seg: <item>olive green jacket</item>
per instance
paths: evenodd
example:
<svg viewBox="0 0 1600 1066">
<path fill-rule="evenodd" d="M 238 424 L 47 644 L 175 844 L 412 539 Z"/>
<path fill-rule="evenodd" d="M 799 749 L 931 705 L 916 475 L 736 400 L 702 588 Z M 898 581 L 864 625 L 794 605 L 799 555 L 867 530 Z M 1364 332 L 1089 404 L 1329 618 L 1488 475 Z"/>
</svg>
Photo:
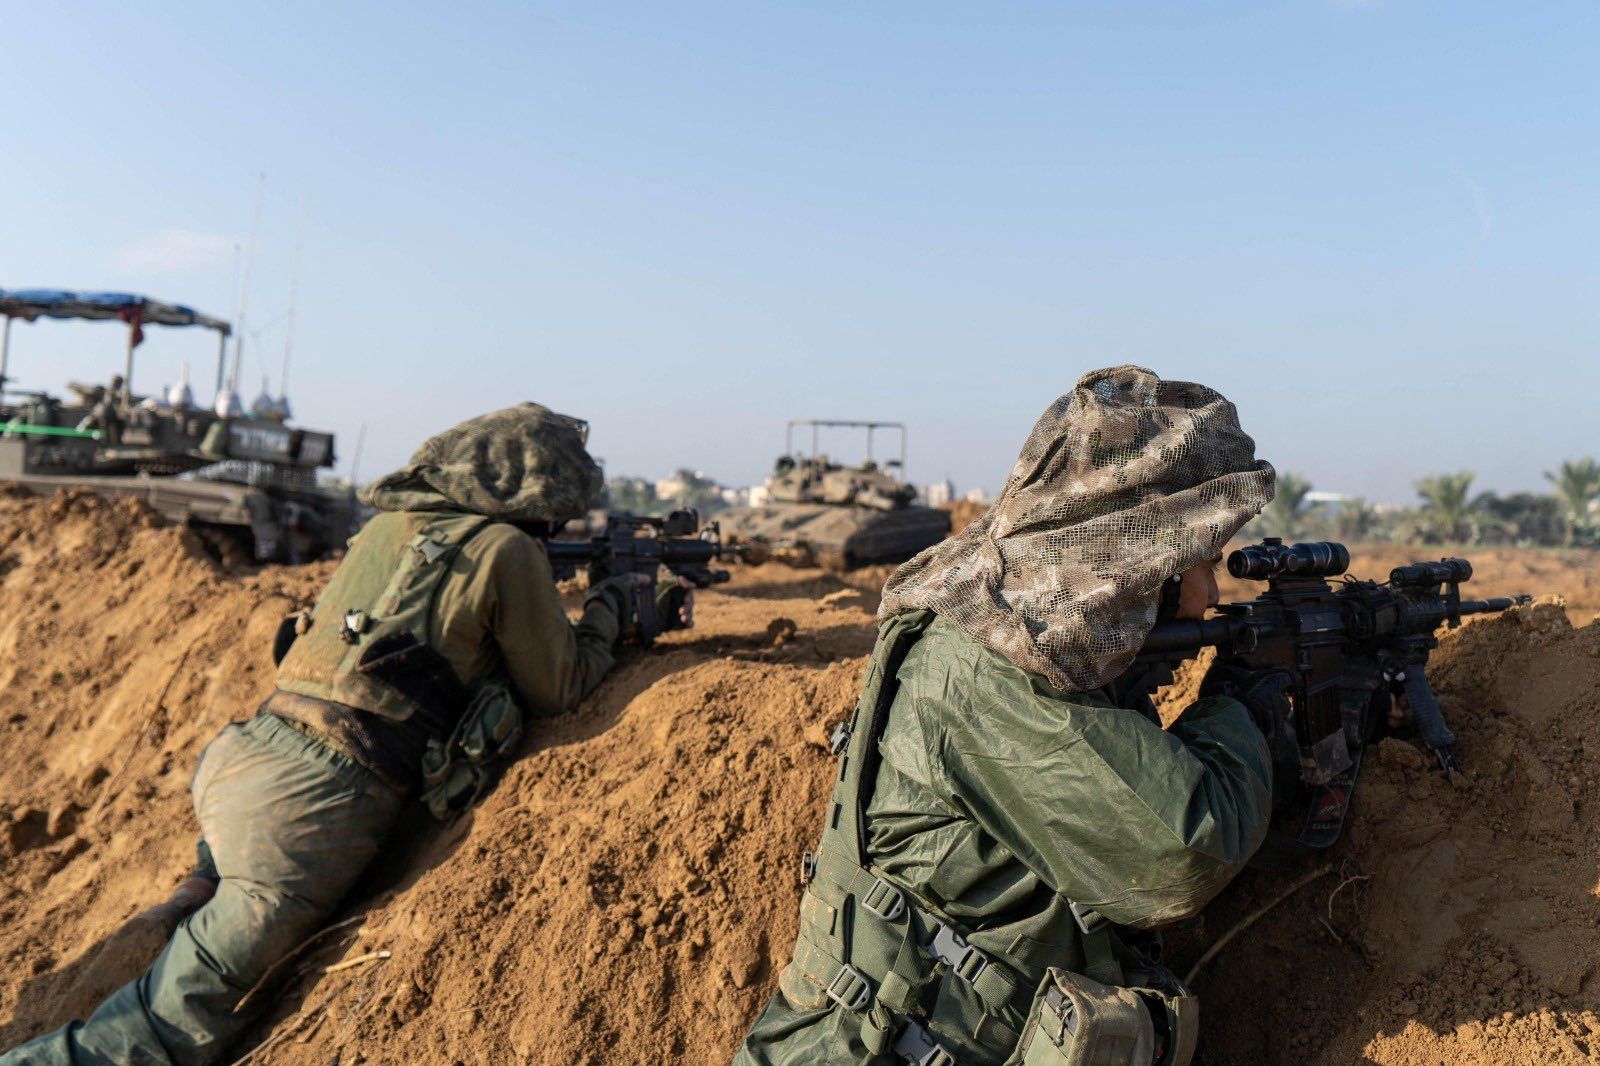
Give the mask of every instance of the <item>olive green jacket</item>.
<svg viewBox="0 0 1600 1066">
<path fill-rule="evenodd" d="M 1165 732 L 1146 703 L 1144 711 L 1116 707 L 1104 692 L 1066 694 L 974 642 L 947 620 L 935 619 L 906 655 L 879 746 L 881 758 L 867 812 L 867 852 L 872 866 L 929 909 L 973 932 L 970 940 L 1029 982 L 1049 964 L 1078 969 L 1084 961 L 1070 900 L 1122 926 L 1148 928 L 1195 913 L 1243 867 L 1265 837 L 1270 806 L 1270 766 L 1266 744 L 1242 706 L 1225 698 L 1200 700 Z M 740 1063 L 860 1063 L 874 1061 L 860 1043 L 861 1019 L 823 996 L 817 974 L 805 972 L 792 964 L 736 1060 Z M 1034 989 L 1031 984 L 978 1025 L 954 1014 L 966 1001 L 943 991 L 929 1006 L 926 1021 L 962 1065 L 1003 1062 L 1022 1027 Z M 880 636 L 878 659 L 898 623 L 891 619 Z"/>
<path fill-rule="evenodd" d="M 615 665 L 613 650 L 620 628 L 619 619 L 603 599 L 592 600 L 576 627 L 567 620 L 543 543 L 512 526 L 496 522 L 463 548 L 466 566 L 441 589 L 437 612 L 437 647 L 467 685 L 492 673 L 502 664 L 525 711 L 543 717 L 571 711 Z"/>
<path fill-rule="evenodd" d="M 546 552 L 540 542 L 509 523 L 491 522 L 465 542 L 439 587 L 428 628 L 428 643 L 447 660 L 462 683 L 469 687 L 504 670 L 525 712 L 547 717 L 571 710 L 615 664 L 612 652 L 619 630 L 619 620 L 603 599 L 595 598 L 576 627 L 570 624 L 560 601 Z M 297 640 L 279 669 L 279 688 L 377 713 L 392 713 L 369 686 L 338 672 L 346 647 L 335 640 Z M 367 543 L 402 543 L 431 516 L 428 512 L 380 512 L 361 530 L 340 568 L 376 567 L 381 578 L 398 564 L 392 558 L 366 559 Z M 340 620 L 320 602 L 313 625 L 331 634 Z M 323 598 L 337 600 L 342 578 L 337 572 Z"/>
</svg>

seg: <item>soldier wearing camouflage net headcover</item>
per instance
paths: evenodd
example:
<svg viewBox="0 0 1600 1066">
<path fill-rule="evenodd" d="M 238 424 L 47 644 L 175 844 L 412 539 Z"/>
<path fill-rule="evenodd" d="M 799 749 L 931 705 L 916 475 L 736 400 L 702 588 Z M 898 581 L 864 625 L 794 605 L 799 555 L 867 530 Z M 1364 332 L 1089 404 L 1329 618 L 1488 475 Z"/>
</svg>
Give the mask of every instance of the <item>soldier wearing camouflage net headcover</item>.
<svg viewBox="0 0 1600 1066">
<path fill-rule="evenodd" d="M 403 468 L 373 482 L 362 493 L 363 501 L 382 511 L 452 510 L 510 522 L 561 522 L 581 518 L 602 494 L 603 474 L 585 449 L 584 423 L 529 402 L 471 419 L 426 441 Z"/>
<path fill-rule="evenodd" d="M 629 600 L 621 582 L 592 589 L 582 620 L 571 626 L 561 606 L 542 540 L 568 519 L 581 516 L 600 494 L 601 472 L 586 452 L 584 424 L 531 403 L 476 418 L 427 441 L 404 468 L 373 483 L 363 498 L 381 512 L 358 534 L 313 611 L 280 635 L 278 689 L 248 722 L 227 726 L 204 753 L 192 786 L 202 837 L 200 866 L 168 902 L 135 920 L 173 931 L 152 970 L 113 995 L 89 1018 L 1 1056 L 2 1064 L 211 1063 L 222 1059 L 268 998 L 236 1012 L 241 998 L 278 960 L 321 926 L 382 846 L 409 794 L 452 810 L 476 794 L 447 794 L 459 780 L 481 785 L 483 775 L 444 773 L 462 737 L 486 741 L 493 752 L 509 752 L 525 716 L 551 716 L 571 709 L 613 665 L 612 650 Z"/>
<path fill-rule="evenodd" d="M 1264 839 L 1270 807 L 1270 762 L 1257 711 L 1226 697 L 1201 698 L 1164 731 L 1147 699 L 1124 694 L 1118 682 L 1158 617 L 1200 617 L 1216 599 L 1213 566 L 1224 544 L 1272 498 L 1273 478 L 1225 398 L 1200 385 L 1165 381 L 1137 366 L 1088 373 L 1038 420 L 996 504 L 968 529 L 903 565 L 885 588 L 879 639 L 856 712 L 834 737 L 842 766 L 818 849 L 806 857 L 799 939 L 776 992 L 737 1056 L 736 1064 L 903 1063 L 943 1066 L 1187 1063 L 1194 1052 L 1196 1002 L 1154 958 L 1158 926 L 1196 912 L 1238 872 Z"/>
<path fill-rule="evenodd" d="M 1059 398 L 1036 423 L 1000 496 L 986 514 L 956 536 L 927 550 L 895 572 L 886 587 L 879 617 L 926 608 L 957 624 L 968 637 L 1065 691 L 1093 691 L 1124 671 L 1154 624 L 1162 582 L 1219 553 L 1228 540 L 1271 500 L 1275 473 L 1267 462 L 1254 460 L 1254 442 L 1240 429 L 1233 405 L 1205 385 L 1163 381 L 1144 368 L 1123 366 L 1086 375 L 1072 392 Z"/>
</svg>

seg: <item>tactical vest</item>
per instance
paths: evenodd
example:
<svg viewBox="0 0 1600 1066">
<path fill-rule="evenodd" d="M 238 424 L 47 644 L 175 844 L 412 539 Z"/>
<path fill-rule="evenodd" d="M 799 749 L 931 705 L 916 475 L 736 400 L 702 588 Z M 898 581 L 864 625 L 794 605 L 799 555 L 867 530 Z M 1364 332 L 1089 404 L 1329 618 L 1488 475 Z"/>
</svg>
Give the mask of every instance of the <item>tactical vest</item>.
<svg viewBox="0 0 1600 1066">
<path fill-rule="evenodd" d="M 833 1005 L 860 1018 L 860 1044 L 875 1061 L 915 1063 L 919 1066 L 954 1066 L 961 1048 L 978 1045 L 994 1058 L 1013 1055 L 1015 1061 L 1055 1061 L 1015 1058 L 1024 1027 L 1037 1024 L 1047 973 L 1069 970 L 1115 987 L 1124 979 L 1108 921 L 1060 896 L 1034 918 L 989 931 L 969 929 L 873 867 L 868 856 L 865 813 L 880 761 L 879 742 L 899 685 L 897 674 L 908 652 L 935 617 L 927 611 L 902 615 L 885 624 L 854 716 L 833 733 L 832 749 L 842 758 L 820 845 L 804 859 L 800 931 L 793 958 L 780 977 L 780 986 L 792 1006 L 804 1011 Z"/>
<path fill-rule="evenodd" d="M 426 704 L 372 672 L 373 652 L 396 646 L 432 649 L 437 635 L 435 614 L 440 591 L 464 545 L 492 522 L 483 516 L 449 513 L 399 512 L 373 519 L 359 534 L 314 608 L 309 628 L 296 638 L 279 667 L 277 686 L 284 691 L 342 705 L 395 722 L 405 722 L 429 712 Z M 430 722 L 429 731 L 448 730 L 453 722 Z"/>
</svg>

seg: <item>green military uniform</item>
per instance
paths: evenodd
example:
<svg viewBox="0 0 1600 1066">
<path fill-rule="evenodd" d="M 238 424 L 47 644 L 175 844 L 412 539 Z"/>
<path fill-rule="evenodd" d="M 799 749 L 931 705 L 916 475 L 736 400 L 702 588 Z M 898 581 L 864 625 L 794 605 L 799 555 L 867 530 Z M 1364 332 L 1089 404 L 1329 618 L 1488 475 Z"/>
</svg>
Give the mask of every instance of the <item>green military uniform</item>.
<svg viewBox="0 0 1600 1066">
<path fill-rule="evenodd" d="M 841 769 L 817 850 L 805 857 L 799 938 L 774 995 L 735 1059 L 737 1066 L 912 1063 L 916 1066 L 1139 1066 L 1188 1063 L 1194 1049 L 1196 1000 L 1159 964 L 1154 927 L 1196 912 L 1239 871 L 1265 838 L 1272 801 L 1267 741 L 1244 706 L 1227 698 L 1201 699 L 1163 731 L 1132 664 L 1174 578 L 1204 566 L 1271 496 L 1272 476 L 1222 397 L 1203 386 L 1163 381 L 1140 367 L 1120 367 L 1087 375 L 1040 418 L 995 505 L 967 529 L 906 563 L 886 584 L 877 647 L 855 715 L 834 738 Z"/>
<path fill-rule="evenodd" d="M 271 966 L 323 924 L 381 847 L 419 773 L 423 750 L 451 730 L 469 695 L 500 683 L 527 714 L 552 715 L 571 709 L 610 670 L 622 603 L 616 595 L 595 594 L 575 628 L 565 618 L 543 545 L 509 521 L 560 521 L 580 513 L 599 488 L 599 473 L 570 422 L 534 405 L 522 405 L 465 424 L 425 444 L 409 467 L 376 483 L 365 498 L 383 509 L 360 533 L 280 666 L 278 689 L 252 720 L 227 726 L 203 754 L 192 788 L 202 834 L 202 871 L 221 879 L 212 900 L 182 922 L 152 969 L 110 997 L 91 1017 L 0 1056 L 0 1065 L 216 1063 L 256 1015 L 233 1009 Z M 366 670 L 374 660 L 420 665 L 421 688 L 398 675 Z"/>
<path fill-rule="evenodd" d="M 843 775 L 832 806 L 840 820 L 826 830 L 802 904 L 800 940 L 776 992 L 735 1061 L 742 1065 L 901 1062 L 894 1049 L 912 1020 L 962 1066 L 1002 1063 L 1014 1051 L 1047 967 L 1125 978 L 1088 952 L 1073 904 L 1119 926 L 1141 929 L 1195 913 L 1241 868 L 1265 837 L 1270 799 L 1270 768 L 1265 742 L 1243 707 L 1227 699 L 1202 700 L 1164 732 L 1149 711 L 1114 707 L 1107 690 L 1067 695 L 972 641 L 954 625 L 925 612 L 897 617 L 882 632 L 852 733 L 865 733 L 880 697 L 889 704 L 876 750 L 875 788 Z M 858 802 L 864 809 L 865 870 L 853 862 L 850 826 Z M 1133 970 L 1141 964 L 1117 937 L 1109 942 L 1114 970 Z M 843 764 L 871 762 L 866 736 L 850 737 Z M 902 904 L 892 922 L 881 915 L 897 896 Z M 840 978 L 847 961 L 861 976 Z"/>
</svg>

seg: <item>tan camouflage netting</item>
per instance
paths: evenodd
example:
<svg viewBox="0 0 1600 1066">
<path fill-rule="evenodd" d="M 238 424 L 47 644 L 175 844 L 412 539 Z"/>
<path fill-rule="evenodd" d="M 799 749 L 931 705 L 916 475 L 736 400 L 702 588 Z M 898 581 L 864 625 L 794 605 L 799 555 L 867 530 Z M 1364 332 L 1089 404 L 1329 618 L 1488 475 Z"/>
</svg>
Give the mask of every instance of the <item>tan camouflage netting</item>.
<svg viewBox="0 0 1600 1066">
<path fill-rule="evenodd" d="M 408 465 L 372 483 L 360 494 L 363 501 L 382 511 L 463 511 L 508 521 L 564 521 L 581 517 L 599 500 L 603 489 L 603 473 L 585 449 L 586 428 L 583 422 L 533 403 L 522 403 L 463 422 L 427 440 L 412 457 Z"/>
<path fill-rule="evenodd" d="M 926 608 L 959 625 L 973 639 L 1066 692 L 1097 689 L 1126 670 L 1155 622 L 1163 581 L 1218 554 L 1231 537 L 1273 498 L 1275 475 L 1271 465 L 1255 458 L 1253 440 L 1241 430 L 1234 406 L 1214 390 L 1194 383 L 1165 381 L 1140 366 L 1121 366 L 1087 374 L 1037 421 L 998 499 L 985 514 L 956 536 L 928 549 L 897 570 L 887 584 L 879 617 Z"/>
</svg>

